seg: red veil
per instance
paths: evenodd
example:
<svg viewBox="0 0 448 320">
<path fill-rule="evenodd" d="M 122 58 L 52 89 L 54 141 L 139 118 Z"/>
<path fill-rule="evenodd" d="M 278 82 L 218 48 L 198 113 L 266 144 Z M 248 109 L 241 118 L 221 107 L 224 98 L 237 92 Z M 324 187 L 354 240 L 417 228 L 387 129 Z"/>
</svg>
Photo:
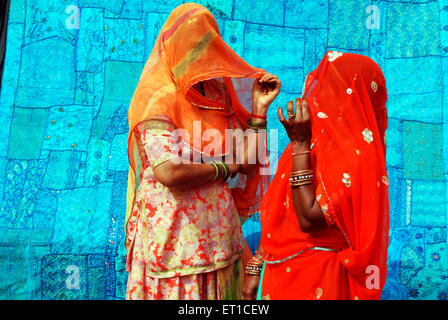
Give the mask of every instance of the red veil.
<svg viewBox="0 0 448 320">
<path fill-rule="evenodd" d="M 229 47 L 221 37 L 217 22 L 208 9 L 196 3 L 187 3 L 179 6 L 172 11 L 160 32 L 150 56 L 147 61 L 132 99 L 128 113 L 129 130 L 128 137 L 128 149 L 129 167 L 126 218 L 127 248 L 133 236 L 128 233 L 128 221 L 131 217 L 135 193 L 139 185 L 142 165 L 134 132 L 135 127 L 143 121 L 162 116 L 168 118 L 176 128 L 185 129 L 189 134 L 189 140 L 183 141 L 193 149 L 202 153 L 207 145 L 222 145 L 221 150 L 226 150 L 225 132 L 229 127 L 230 115 L 222 104 L 203 97 L 190 89 L 195 83 L 216 78 L 224 78 L 232 103 L 232 110 L 245 128 L 250 115 L 251 99 L 253 80 L 263 75 L 264 70 L 250 66 Z M 238 184 L 232 188 L 232 194 L 239 213 L 246 217 L 257 211 L 269 179 L 268 175 L 261 175 L 257 169 L 250 177 L 240 175 Z M 220 133 L 223 140 L 210 142 L 204 139 L 194 140 L 194 124 L 197 120 L 201 123 L 199 138 L 203 137 L 205 130 L 212 129 Z"/>
<path fill-rule="evenodd" d="M 333 299 L 379 299 L 385 282 L 389 224 L 388 207 L 388 182 L 385 158 L 385 132 L 387 127 L 386 92 L 385 79 L 379 66 L 371 59 L 361 55 L 328 51 L 316 70 L 307 75 L 303 97 L 308 99 L 312 124 L 312 162 L 315 175 L 316 197 L 330 227 L 323 231 L 305 235 L 300 230 L 292 203 L 288 178 L 292 165 L 291 146 L 287 147 L 279 161 L 276 173 L 262 203 L 261 219 L 262 227 L 262 244 L 267 262 L 263 282 L 262 296 L 274 299 L 306 299 L 310 298 Z"/>
</svg>

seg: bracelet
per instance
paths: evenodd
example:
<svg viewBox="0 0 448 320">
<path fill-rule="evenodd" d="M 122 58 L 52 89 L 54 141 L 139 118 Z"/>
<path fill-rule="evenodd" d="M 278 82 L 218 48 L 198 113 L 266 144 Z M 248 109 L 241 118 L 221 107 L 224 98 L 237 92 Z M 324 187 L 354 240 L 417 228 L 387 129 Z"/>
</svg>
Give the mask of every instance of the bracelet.
<svg viewBox="0 0 448 320">
<path fill-rule="evenodd" d="M 308 169 L 304 170 L 300 170 L 294 171 L 290 173 L 290 177 L 294 177 L 299 176 L 313 174 L 313 170 L 311 169 Z"/>
<path fill-rule="evenodd" d="M 312 184 L 314 182 L 311 180 L 307 180 L 309 181 L 305 181 L 298 183 L 290 183 L 290 187 L 293 189 L 297 188 L 304 185 Z"/>
<path fill-rule="evenodd" d="M 309 174 L 303 174 L 296 176 L 292 176 L 289 178 L 289 182 L 293 182 L 307 180 L 313 180 L 314 176 L 312 173 L 307 173 Z"/>
<path fill-rule="evenodd" d="M 261 267 L 262 266 L 264 262 L 263 260 L 258 258 L 254 256 L 247 262 L 247 265 L 258 267 Z"/>
<path fill-rule="evenodd" d="M 216 172 L 215 175 L 214 179 L 211 181 L 214 181 L 224 177 L 225 175 L 225 170 L 221 164 L 222 163 L 218 162 L 213 161 L 209 163 L 214 166 Z"/>
<path fill-rule="evenodd" d="M 310 151 L 302 151 L 304 152 L 296 153 L 292 153 L 293 158 L 295 156 L 297 156 L 305 154 L 309 154 L 312 152 Z"/>
<path fill-rule="evenodd" d="M 245 272 L 248 274 L 253 275 L 260 275 L 261 273 L 263 262 L 253 257 L 247 264 L 245 268 Z M 258 260 L 258 262 L 253 261 L 255 260 Z"/>
<path fill-rule="evenodd" d="M 247 122 L 247 128 L 250 129 L 254 129 L 258 130 L 263 129 L 267 129 L 267 122 L 257 123 L 252 122 L 250 119 Z"/>
<path fill-rule="evenodd" d="M 224 172 L 223 177 L 223 181 L 226 181 L 230 176 L 230 170 L 227 164 L 223 162 L 218 163 L 220 164 L 223 169 Z"/>
<path fill-rule="evenodd" d="M 246 269 L 246 274 L 252 275 L 259 276 L 261 275 L 261 271 L 262 269 L 260 266 L 259 268 L 255 267 L 247 266 Z"/>
<path fill-rule="evenodd" d="M 290 177 L 289 180 L 291 188 L 296 188 L 305 185 L 312 184 L 314 179 L 313 169 L 308 169 L 306 170 L 300 170 L 293 172 L 290 173 Z"/>
<path fill-rule="evenodd" d="M 219 169 L 217 165 L 215 165 L 217 164 L 213 162 L 209 163 L 215 168 L 215 175 L 211 181 L 211 182 L 216 181 L 219 175 Z"/>
<path fill-rule="evenodd" d="M 255 114 L 252 113 L 251 116 L 255 118 L 266 120 L 267 118 L 267 117 L 265 114 L 264 116 Z"/>
<path fill-rule="evenodd" d="M 213 161 L 209 163 L 215 168 L 215 175 L 213 179 L 210 181 L 217 181 L 215 180 L 222 178 L 224 182 L 225 181 L 229 178 L 231 174 L 228 165 L 223 162 L 217 162 Z"/>
</svg>

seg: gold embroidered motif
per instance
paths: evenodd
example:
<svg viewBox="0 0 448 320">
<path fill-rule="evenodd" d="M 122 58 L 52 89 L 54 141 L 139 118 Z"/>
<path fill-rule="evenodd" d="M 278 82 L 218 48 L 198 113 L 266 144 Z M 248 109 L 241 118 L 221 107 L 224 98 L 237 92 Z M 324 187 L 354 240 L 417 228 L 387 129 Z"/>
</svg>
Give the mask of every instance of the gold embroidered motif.
<svg viewBox="0 0 448 320">
<path fill-rule="evenodd" d="M 350 187 L 351 185 L 350 175 L 347 173 L 343 173 L 343 177 L 342 181 L 345 185 L 346 187 Z"/>
<path fill-rule="evenodd" d="M 376 93 L 378 89 L 378 86 L 376 82 L 374 81 L 371 82 L 371 87 L 374 93 Z"/>
<path fill-rule="evenodd" d="M 332 62 L 338 58 L 343 55 L 343 53 L 335 51 L 331 51 L 333 52 L 329 52 L 327 56 L 328 56 L 329 63 L 330 62 Z"/>
<path fill-rule="evenodd" d="M 328 117 L 325 113 L 321 112 L 320 112 L 316 115 L 320 118 L 323 119 L 328 118 Z"/>
<path fill-rule="evenodd" d="M 389 184 L 388 177 L 386 176 L 382 176 L 382 181 L 387 187 Z"/>
<path fill-rule="evenodd" d="M 270 296 L 268 293 L 267 295 L 262 297 L 262 300 L 271 300 Z"/>
<path fill-rule="evenodd" d="M 288 210 L 289 208 L 289 198 L 287 194 L 286 199 L 284 203 L 284 205 Z"/>
<path fill-rule="evenodd" d="M 213 107 L 201 105 L 191 102 L 189 102 L 193 105 L 199 108 L 213 110 L 225 110 L 225 108 L 223 107 Z"/>
<path fill-rule="evenodd" d="M 316 293 L 316 299 L 320 299 L 323 293 L 323 292 L 322 288 L 317 288 Z"/>
<path fill-rule="evenodd" d="M 289 273 L 291 270 L 290 266 L 289 268 L 288 266 L 286 269 L 286 273 L 287 271 Z"/>
<path fill-rule="evenodd" d="M 373 140 L 373 135 L 372 133 L 369 129 L 365 128 L 362 133 L 364 137 L 364 140 L 368 143 L 370 144 Z"/>
</svg>

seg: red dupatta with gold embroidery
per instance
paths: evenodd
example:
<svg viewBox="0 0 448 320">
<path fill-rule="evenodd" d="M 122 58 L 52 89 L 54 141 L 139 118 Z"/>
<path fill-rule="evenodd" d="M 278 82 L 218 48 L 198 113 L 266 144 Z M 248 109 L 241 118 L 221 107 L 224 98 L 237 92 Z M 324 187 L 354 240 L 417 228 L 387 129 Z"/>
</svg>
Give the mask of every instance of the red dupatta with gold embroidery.
<svg viewBox="0 0 448 320">
<path fill-rule="evenodd" d="M 334 223 L 344 236 L 346 244 L 334 243 L 336 264 L 334 269 L 324 271 L 334 283 L 346 282 L 347 291 L 327 297 L 334 299 L 379 299 L 386 279 L 386 265 L 389 227 L 388 202 L 388 183 L 385 156 L 385 133 L 387 125 L 387 115 L 386 104 L 387 96 L 385 80 L 382 71 L 374 61 L 362 55 L 333 52 L 328 52 L 317 69 L 307 76 L 303 97 L 308 99 L 312 126 L 312 156 L 317 199 L 329 224 Z M 331 248 L 332 242 L 339 241 L 326 231 L 308 235 L 300 231 L 293 206 L 284 204 L 292 202 L 288 178 L 291 171 L 292 155 L 289 145 L 280 159 L 277 171 L 263 200 L 261 209 L 262 243 L 266 259 L 286 259 L 304 250 L 318 246 Z M 332 283 L 320 283 L 326 279 L 321 262 L 308 258 L 307 263 L 315 265 L 306 275 L 297 275 L 284 290 L 282 296 L 293 296 L 298 299 L 307 299 L 309 293 L 301 292 L 301 283 L 316 283 L 319 289 Z M 379 286 L 372 288 L 367 284 L 373 271 L 379 276 Z M 282 277 L 293 277 L 284 272 L 270 273 L 278 279 Z M 282 299 L 280 294 L 274 299 Z"/>
</svg>

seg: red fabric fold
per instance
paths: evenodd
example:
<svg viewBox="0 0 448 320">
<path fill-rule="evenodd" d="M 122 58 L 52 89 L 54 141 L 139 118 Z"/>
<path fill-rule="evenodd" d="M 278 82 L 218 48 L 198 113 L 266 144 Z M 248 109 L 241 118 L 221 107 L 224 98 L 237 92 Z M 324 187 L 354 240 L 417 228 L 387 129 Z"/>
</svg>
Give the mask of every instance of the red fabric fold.
<svg viewBox="0 0 448 320">
<path fill-rule="evenodd" d="M 263 292 L 275 299 L 290 298 L 307 299 L 313 296 L 307 291 L 313 286 L 328 294 L 317 296 L 329 299 L 379 299 L 386 279 L 387 254 L 389 225 L 388 186 L 385 157 L 385 133 L 387 125 L 387 113 L 386 104 L 387 96 L 385 80 L 380 68 L 372 59 L 361 55 L 333 52 L 328 52 L 316 70 L 310 73 L 306 80 L 303 98 L 308 98 L 312 124 L 312 164 L 315 175 L 316 197 L 330 226 L 326 230 L 311 234 L 304 234 L 300 230 L 293 207 L 288 179 L 292 164 L 291 150 L 289 145 L 279 161 L 276 173 L 262 203 L 261 217 L 262 229 L 262 245 L 267 258 L 284 259 L 305 249 L 317 246 L 340 249 L 336 252 L 303 255 L 293 263 L 315 265 L 293 276 L 280 268 L 272 266 L 267 273 L 268 277 L 292 277 L 288 286 L 282 290 L 268 293 L 270 279 L 264 279 Z M 331 262 L 332 268 L 322 266 L 327 257 Z M 325 259 L 313 259 L 322 254 Z M 378 281 L 374 282 L 372 276 L 378 276 Z M 340 290 L 334 290 L 336 282 Z"/>
</svg>

